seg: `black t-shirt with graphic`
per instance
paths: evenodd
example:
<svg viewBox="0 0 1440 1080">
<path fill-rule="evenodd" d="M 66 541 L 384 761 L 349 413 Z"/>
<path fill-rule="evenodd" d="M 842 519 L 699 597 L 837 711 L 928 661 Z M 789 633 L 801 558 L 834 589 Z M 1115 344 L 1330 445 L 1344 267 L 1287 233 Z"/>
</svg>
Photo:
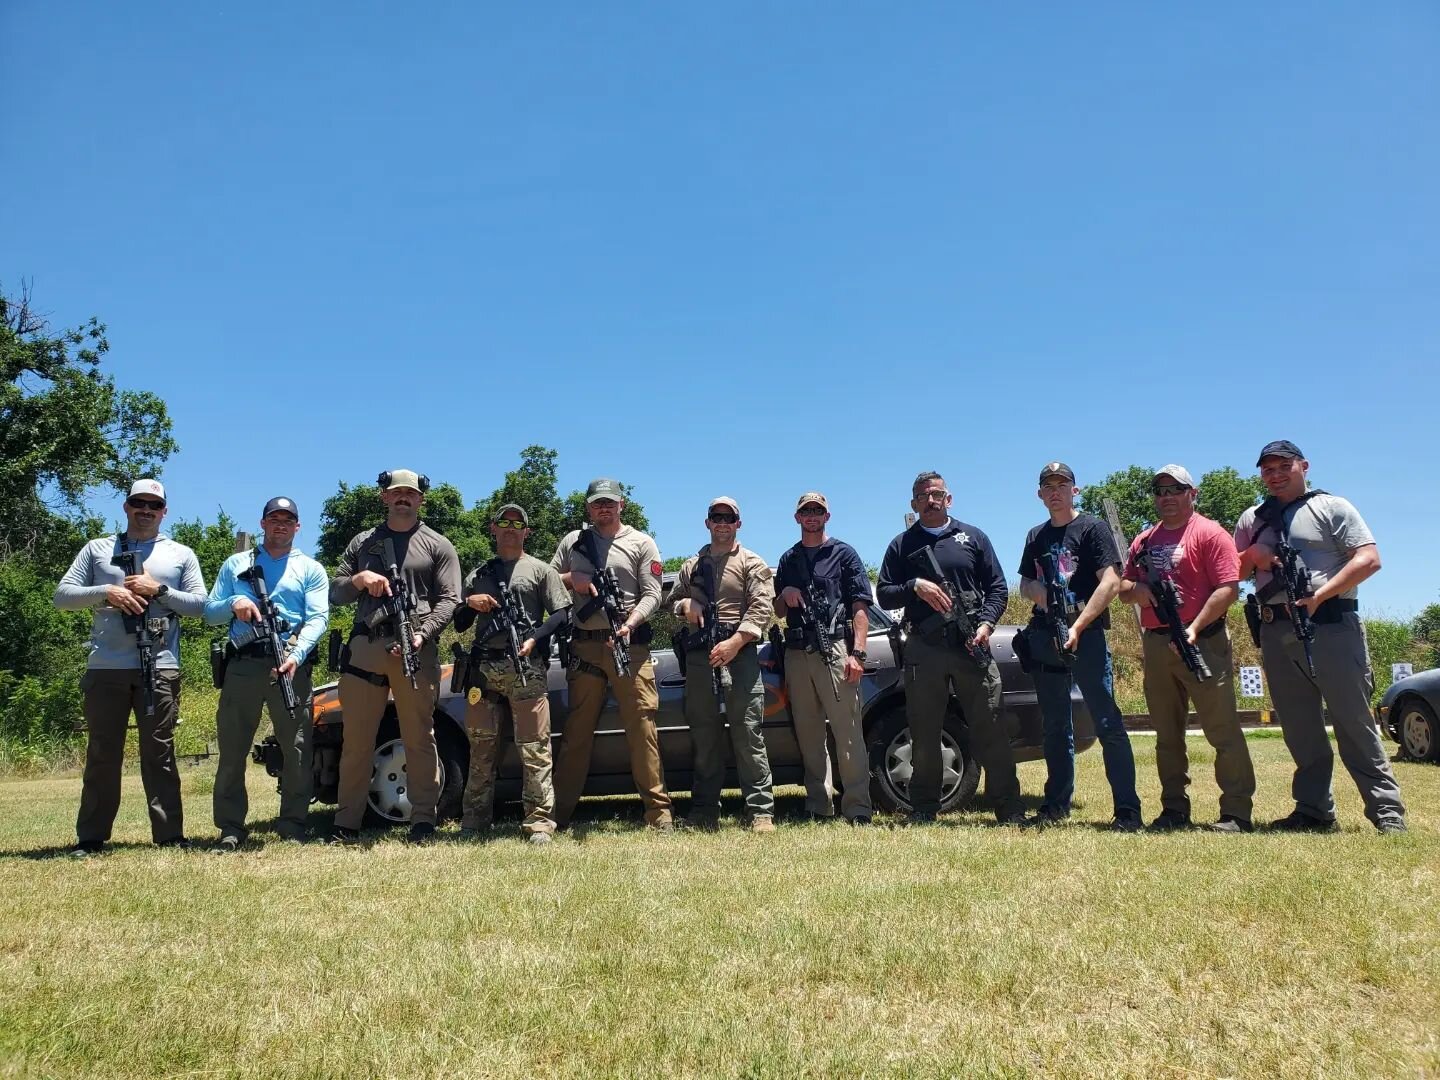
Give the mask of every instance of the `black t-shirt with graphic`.
<svg viewBox="0 0 1440 1080">
<path fill-rule="evenodd" d="M 1065 575 L 1079 605 L 1083 607 L 1097 590 L 1103 567 L 1122 563 L 1110 527 L 1096 516 L 1082 512 L 1066 526 L 1057 526 L 1048 521 L 1031 529 L 1027 536 L 1019 568 L 1020 576 L 1043 582 L 1043 574 L 1037 565 L 1039 557 L 1057 544 L 1064 548 L 1059 560 L 1061 572 Z M 1110 627 L 1108 610 L 1095 622 L 1104 630 Z"/>
</svg>

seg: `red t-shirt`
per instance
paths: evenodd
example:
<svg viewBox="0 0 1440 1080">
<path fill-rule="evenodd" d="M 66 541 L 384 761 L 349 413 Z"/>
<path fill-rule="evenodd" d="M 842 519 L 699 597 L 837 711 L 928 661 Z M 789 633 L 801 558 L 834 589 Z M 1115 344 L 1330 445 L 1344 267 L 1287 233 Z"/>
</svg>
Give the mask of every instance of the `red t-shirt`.
<svg viewBox="0 0 1440 1080">
<path fill-rule="evenodd" d="M 1131 544 L 1123 577 L 1132 581 L 1147 581 L 1147 576 L 1136 562 L 1143 542 L 1149 549 L 1152 564 L 1161 577 L 1173 580 L 1179 593 L 1181 618 L 1187 626 L 1197 617 L 1212 592 L 1220 585 L 1237 582 L 1239 577 L 1239 556 L 1231 535 L 1216 522 L 1197 513 L 1180 529 L 1170 529 L 1159 525 L 1139 535 Z M 1149 630 L 1163 625 L 1154 607 L 1141 607 L 1142 625 Z"/>
</svg>

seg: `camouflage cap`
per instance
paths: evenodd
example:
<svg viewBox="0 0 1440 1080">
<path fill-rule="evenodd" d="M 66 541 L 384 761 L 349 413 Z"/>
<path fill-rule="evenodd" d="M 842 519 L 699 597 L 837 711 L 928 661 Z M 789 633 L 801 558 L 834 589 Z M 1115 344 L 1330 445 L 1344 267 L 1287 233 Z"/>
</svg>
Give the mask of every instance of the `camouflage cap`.
<svg viewBox="0 0 1440 1080">
<path fill-rule="evenodd" d="M 827 512 L 829 511 L 828 502 L 825 496 L 821 493 L 812 491 L 804 494 L 797 499 L 796 508 L 797 512 L 808 504 L 817 504 Z"/>
<path fill-rule="evenodd" d="M 733 511 L 738 518 L 740 515 L 740 510 L 738 504 L 733 498 L 726 496 L 721 496 L 711 499 L 707 510 L 707 514 L 718 506 L 723 507 L 727 507 Z"/>
<path fill-rule="evenodd" d="M 586 504 L 602 499 L 607 499 L 619 502 L 624 498 L 620 485 L 617 481 L 607 478 L 598 478 L 591 481 L 586 490 Z"/>
<path fill-rule="evenodd" d="M 530 523 L 528 515 L 524 508 L 515 503 L 508 503 L 499 507 L 495 512 L 491 521 L 498 521 L 508 512 L 513 512 L 519 515 L 520 520 L 528 527 Z"/>
</svg>

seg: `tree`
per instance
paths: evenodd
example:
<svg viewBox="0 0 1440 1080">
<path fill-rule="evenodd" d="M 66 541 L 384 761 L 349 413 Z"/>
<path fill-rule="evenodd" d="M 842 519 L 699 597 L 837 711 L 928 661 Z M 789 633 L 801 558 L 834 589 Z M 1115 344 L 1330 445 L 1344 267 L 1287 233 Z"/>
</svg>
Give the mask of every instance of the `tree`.
<svg viewBox="0 0 1440 1080">
<path fill-rule="evenodd" d="M 1432 666 L 1440 666 L 1440 603 L 1431 603 L 1425 607 L 1415 619 L 1411 628 L 1414 639 L 1427 645 L 1430 649 Z"/>
<path fill-rule="evenodd" d="M 196 554 L 206 586 L 214 586 L 221 565 L 235 552 L 236 522 L 220 507 L 216 522 L 207 525 L 198 519 L 191 521 L 178 521 L 169 530 L 169 535 L 176 541 L 192 549 Z"/>
<path fill-rule="evenodd" d="M 1233 468 L 1228 466 L 1205 473 L 1199 481 L 1199 497 L 1197 509 L 1223 526 L 1228 532 L 1233 533 L 1239 518 L 1246 509 L 1256 504 L 1257 498 L 1263 496 L 1266 490 L 1257 475 L 1243 477 Z"/>
<path fill-rule="evenodd" d="M 1131 539 L 1156 519 L 1151 488 L 1154 472 L 1152 467 L 1140 465 L 1133 465 L 1124 470 L 1109 474 L 1100 484 L 1087 486 L 1081 490 L 1080 503 L 1082 510 L 1105 519 L 1104 499 L 1113 499 L 1116 504 L 1121 528 L 1127 539 Z"/>
</svg>

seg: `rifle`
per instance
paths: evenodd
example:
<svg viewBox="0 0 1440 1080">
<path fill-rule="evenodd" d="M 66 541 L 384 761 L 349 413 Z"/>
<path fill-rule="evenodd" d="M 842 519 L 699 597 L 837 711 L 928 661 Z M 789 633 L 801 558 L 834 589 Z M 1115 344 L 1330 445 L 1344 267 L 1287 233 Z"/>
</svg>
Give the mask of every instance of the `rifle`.
<svg viewBox="0 0 1440 1080">
<path fill-rule="evenodd" d="M 598 609 L 603 610 L 610 627 L 610 645 L 616 671 L 622 676 L 630 676 L 630 658 L 627 640 L 619 634 L 624 624 L 623 595 L 613 570 L 608 567 L 598 570 L 592 579 L 598 593 L 577 613 L 577 620 L 582 621 L 591 617 Z"/>
<path fill-rule="evenodd" d="M 250 568 L 237 574 L 237 579 L 249 583 L 255 595 L 260 617 L 257 627 L 260 639 L 265 645 L 273 661 L 285 709 L 294 719 L 298 720 L 298 705 L 291 676 L 280 671 L 286 655 L 286 648 L 281 636 L 288 633 L 291 628 L 288 622 L 280 616 L 266 587 L 263 569 L 257 564 L 255 552 L 252 548 L 252 562 Z"/>
<path fill-rule="evenodd" d="M 1281 511 L 1274 522 L 1266 520 L 1276 533 L 1277 541 L 1275 549 L 1278 560 L 1271 573 L 1283 584 L 1286 596 L 1286 607 L 1295 635 L 1302 645 L 1310 677 L 1315 678 L 1312 650 L 1315 633 L 1313 621 L 1309 612 L 1298 604 L 1297 600 L 1313 595 L 1310 573 L 1297 549 L 1290 544 Z"/>
<path fill-rule="evenodd" d="M 1160 618 L 1166 623 L 1172 644 L 1191 673 L 1202 681 L 1209 679 L 1212 674 L 1197 646 L 1190 643 L 1186 634 L 1186 627 L 1180 615 L 1180 596 L 1173 580 L 1162 576 L 1154 563 L 1150 548 L 1143 542 L 1136 563 L 1144 567 Z"/>
<path fill-rule="evenodd" d="M 121 612 L 126 631 L 134 631 L 140 661 L 141 679 L 144 692 L 144 706 L 147 719 L 155 716 L 156 673 L 154 655 L 157 645 L 156 636 L 163 633 L 168 619 L 149 619 L 148 614 L 150 606 L 147 600 L 144 610 L 136 616 Z M 139 550 L 123 550 L 112 557 L 111 564 L 120 567 L 127 577 L 140 575 L 143 571 L 143 561 Z M 122 537 L 122 545 L 127 541 Z"/>
<path fill-rule="evenodd" d="M 719 642 L 717 627 L 718 623 L 714 563 L 702 557 L 698 560 L 694 573 L 707 598 L 702 615 L 703 625 L 699 630 L 687 632 L 686 646 L 704 650 L 708 661 L 708 654 Z M 718 702 L 723 702 L 725 677 L 728 673 L 728 665 L 711 668 L 714 693 Z"/>
<path fill-rule="evenodd" d="M 385 572 L 391 592 L 391 600 L 377 608 L 366 620 L 371 629 L 388 620 L 393 620 L 402 663 L 402 672 L 409 679 L 413 689 L 418 689 L 419 656 L 413 644 L 414 630 L 411 616 L 416 606 L 414 597 L 400 570 L 392 537 L 386 537 L 383 542 L 383 555 L 386 568 Z"/>
<path fill-rule="evenodd" d="M 978 628 L 978 623 L 966 608 L 961 591 L 956 583 L 941 567 L 934 553 L 933 546 L 928 545 L 911 554 L 908 560 L 920 576 L 941 587 L 950 601 L 949 611 L 934 613 L 943 623 L 947 631 L 958 636 L 960 644 L 975 661 L 986 667 L 993 659 L 988 646 L 973 644 Z"/>
<path fill-rule="evenodd" d="M 520 652 L 523 642 L 533 631 L 533 626 L 515 594 L 506 582 L 497 578 L 500 606 L 495 613 L 499 628 L 506 636 L 506 652 L 522 686 L 528 685 L 528 666 Z"/>
<path fill-rule="evenodd" d="M 1065 550 L 1063 545 L 1057 543 L 1039 557 L 1038 563 L 1046 591 L 1046 607 L 1042 613 L 1047 630 L 1061 663 L 1067 668 L 1073 666 L 1075 654 L 1065 648 L 1070 628 L 1069 616 L 1072 610 L 1078 606 L 1075 595 L 1060 572 L 1060 556 Z"/>
<path fill-rule="evenodd" d="M 835 672 L 833 662 L 833 636 L 839 613 L 825 589 L 817 584 L 812 576 L 803 589 L 805 602 L 800 614 L 801 627 L 806 651 L 816 651 L 822 658 L 835 676 L 832 685 L 836 701 L 840 700 L 839 684 L 844 678 L 843 663 L 840 672 Z"/>
</svg>

